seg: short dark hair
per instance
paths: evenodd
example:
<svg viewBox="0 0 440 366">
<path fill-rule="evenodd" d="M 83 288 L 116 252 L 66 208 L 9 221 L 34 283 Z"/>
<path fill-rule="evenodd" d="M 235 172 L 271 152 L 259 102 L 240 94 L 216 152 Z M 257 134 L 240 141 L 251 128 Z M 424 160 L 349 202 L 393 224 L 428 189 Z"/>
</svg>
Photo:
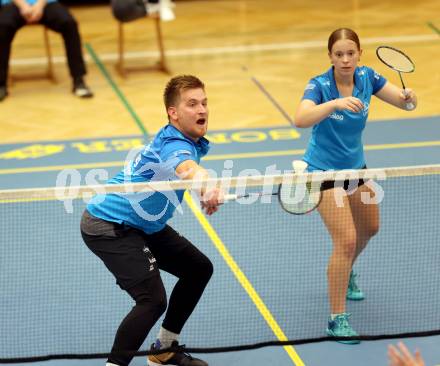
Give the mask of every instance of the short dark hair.
<svg viewBox="0 0 440 366">
<path fill-rule="evenodd" d="M 181 91 L 200 88 L 204 90 L 205 86 L 203 82 L 195 76 L 189 75 L 180 75 L 170 79 L 165 88 L 163 97 L 166 110 L 171 106 L 175 106 L 178 102 L 180 95 Z"/>
<path fill-rule="evenodd" d="M 355 42 L 359 50 L 361 49 L 358 35 L 352 29 L 346 28 L 340 28 L 332 32 L 328 40 L 328 51 L 331 53 L 332 48 L 334 44 L 338 41 L 342 39 L 347 39 L 352 41 Z"/>
</svg>

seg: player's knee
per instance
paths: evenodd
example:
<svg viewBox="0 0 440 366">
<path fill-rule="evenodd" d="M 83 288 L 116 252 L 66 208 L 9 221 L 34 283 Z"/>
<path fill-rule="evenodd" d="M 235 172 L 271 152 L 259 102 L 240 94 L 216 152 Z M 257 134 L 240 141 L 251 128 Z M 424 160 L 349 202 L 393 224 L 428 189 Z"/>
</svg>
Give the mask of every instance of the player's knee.
<svg viewBox="0 0 440 366">
<path fill-rule="evenodd" d="M 78 28 L 78 24 L 76 20 L 71 16 L 67 16 L 62 19 L 62 23 L 61 26 L 65 31 L 69 30 L 70 31 L 76 31 Z"/>
<path fill-rule="evenodd" d="M 139 295 L 136 299 L 136 305 L 143 306 L 149 309 L 150 312 L 154 312 L 154 313 L 158 319 L 166 310 L 167 306 L 167 299 L 165 291 L 162 287 L 155 289 L 154 293 L 146 292 Z"/>
<path fill-rule="evenodd" d="M 127 290 L 128 292 L 135 301 L 137 306 L 150 309 L 157 317 L 160 317 L 165 311 L 167 307 L 167 301 L 166 292 L 162 282 L 159 276 L 155 277 L 149 278 L 134 286 Z"/>
<path fill-rule="evenodd" d="M 213 265 L 209 258 L 205 257 L 204 257 L 203 261 L 200 262 L 198 270 L 202 278 L 205 279 L 205 280 L 207 283 L 212 276 L 214 269 Z"/>
<path fill-rule="evenodd" d="M 191 280 L 200 284 L 206 285 L 209 281 L 213 273 L 213 265 L 209 258 L 203 255 L 197 259 L 197 261 L 192 263 L 189 269 L 186 274 L 186 278 L 191 278 Z"/>
<path fill-rule="evenodd" d="M 357 243 L 356 242 L 356 236 L 357 235 L 353 234 L 345 237 L 340 240 L 339 245 L 338 245 L 342 254 L 347 258 L 351 259 L 355 257 Z"/>
<path fill-rule="evenodd" d="M 165 291 L 161 291 L 155 298 L 154 306 L 156 310 L 159 315 L 159 317 L 163 314 L 164 314 L 167 308 L 167 299 Z"/>
</svg>

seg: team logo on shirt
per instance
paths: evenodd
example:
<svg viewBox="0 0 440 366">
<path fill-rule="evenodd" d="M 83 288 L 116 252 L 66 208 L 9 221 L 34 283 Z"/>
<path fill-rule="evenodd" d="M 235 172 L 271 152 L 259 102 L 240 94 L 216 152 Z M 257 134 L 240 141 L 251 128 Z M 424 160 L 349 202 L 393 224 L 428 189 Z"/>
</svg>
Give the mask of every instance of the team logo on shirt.
<svg viewBox="0 0 440 366">
<path fill-rule="evenodd" d="M 178 150 L 173 153 L 174 156 L 183 155 L 192 155 L 192 153 L 190 151 L 186 150 Z"/>
<path fill-rule="evenodd" d="M 134 210 L 142 219 L 153 222 L 161 219 L 166 213 L 170 205 L 174 206 L 179 213 L 184 213 L 177 194 L 168 183 L 176 178 L 174 167 L 180 162 L 178 156 L 173 156 L 164 162 L 159 155 L 150 149 L 148 144 L 143 151 L 153 155 L 155 161 L 150 161 L 141 165 L 141 154 L 139 149 L 134 149 L 128 154 L 124 168 L 125 179 L 127 183 L 132 182 L 132 177 L 146 175 L 151 176 L 149 182 L 161 182 L 161 187 L 160 191 L 148 186 L 148 182 L 145 182 L 146 186 L 143 190 L 136 190 L 128 184 L 126 190 L 122 195 L 127 199 Z M 160 212 L 155 214 L 147 212 L 141 204 L 141 202 L 158 193 L 166 197 L 166 205 Z"/>
<path fill-rule="evenodd" d="M 306 85 L 305 90 L 313 90 L 316 86 L 315 84 L 311 83 L 310 83 Z"/>
<path fill-rule="evenodd" d="M 366 100 L 363 104 L 364 104 L 364 107 L 362 111 L 363 116 L 367 116 L 369 112 L 369 104 Z"/>
<path fill-rule="evenodd" d="M 344 120 L 344 116 L 340 114 L 338 114 L 335 112 L 334 112 L 329 115 L 330 120 L 331 119 L 334 119 L 339 121 L 343 121 Z"/>
</svg>

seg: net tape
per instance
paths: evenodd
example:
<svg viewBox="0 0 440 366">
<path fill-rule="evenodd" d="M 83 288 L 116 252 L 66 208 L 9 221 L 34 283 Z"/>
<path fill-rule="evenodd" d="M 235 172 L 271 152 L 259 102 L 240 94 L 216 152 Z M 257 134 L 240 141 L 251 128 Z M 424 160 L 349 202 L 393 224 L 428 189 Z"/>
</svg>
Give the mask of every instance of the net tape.
<svg viewBox="0 0 440 366">
<path fill-rule="evenodd" d="M 155 181 L 142 183 L 106 184 L 75 186 L 63 186 L 48 188 L 14 189 L 0 190 L 0 202 L 3 203 L 33 200 L 70 200 L 82 198 L 86 199 L 100 193 L 129 193 L 153 191 L 160 192 L 165 192 L 173 190 L 198 190 L 202 187 L 212 187 L 217 186 L 229 191 L 232 187 L 243 188 L 284 184 L 303 184 L 307 182 L 342 181 L 349 179 L 365 179 L 384 180 L 402 177 L 409 177 L 440 174 L 440 164 L 428 165 L 371 169 L 328 171 L 295 174 L 293 172 L 280 175 L 256 175 L 221 178 L 211 178 L 203 181 L 197 180 Z"/>
</svg>

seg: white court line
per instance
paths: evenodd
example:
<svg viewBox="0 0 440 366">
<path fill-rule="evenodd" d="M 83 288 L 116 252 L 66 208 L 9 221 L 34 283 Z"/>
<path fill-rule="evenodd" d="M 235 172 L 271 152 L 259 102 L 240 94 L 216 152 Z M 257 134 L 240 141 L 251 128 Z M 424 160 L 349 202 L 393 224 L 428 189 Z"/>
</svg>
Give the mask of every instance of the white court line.
<svg viewBox="0 0 440 366">
<path fill-rule="evenodd" d="M 262 44 L 222 47 L 183 49 L 166 50 L 166 57 L 178 57 L 227 54 L 234 54 L 256 52 L 307 49 L 325 48 L 328 42 L 320 40 L 321 41 L 308 41 L 302 42 L 280 43 Z M 414 43 L 435 41 L 438 42 L 439 38 L 437 34 L 424 34 L 421 35 L 365 38 L 362 41 L 362 45 L 402 43 Z M 146 51 L 142 52 L 125 52 L 125 59 L 156 58 L 160 57 L 158 51 Z M 38 58 L 12 59 L 11 62 L 12 65 L 37 65 L 46 64 L 47 60 L 44 56 Z M 115 53 L 106 53 L 98 55 L 102 61 L 116 61 L 119 56 Z M 66 57 L 62 56 L 53 57 L 54 63 L 64 63 Z M 92 60 L 86 55 L 85 57 L 88 62 Z"/>
</svg>

